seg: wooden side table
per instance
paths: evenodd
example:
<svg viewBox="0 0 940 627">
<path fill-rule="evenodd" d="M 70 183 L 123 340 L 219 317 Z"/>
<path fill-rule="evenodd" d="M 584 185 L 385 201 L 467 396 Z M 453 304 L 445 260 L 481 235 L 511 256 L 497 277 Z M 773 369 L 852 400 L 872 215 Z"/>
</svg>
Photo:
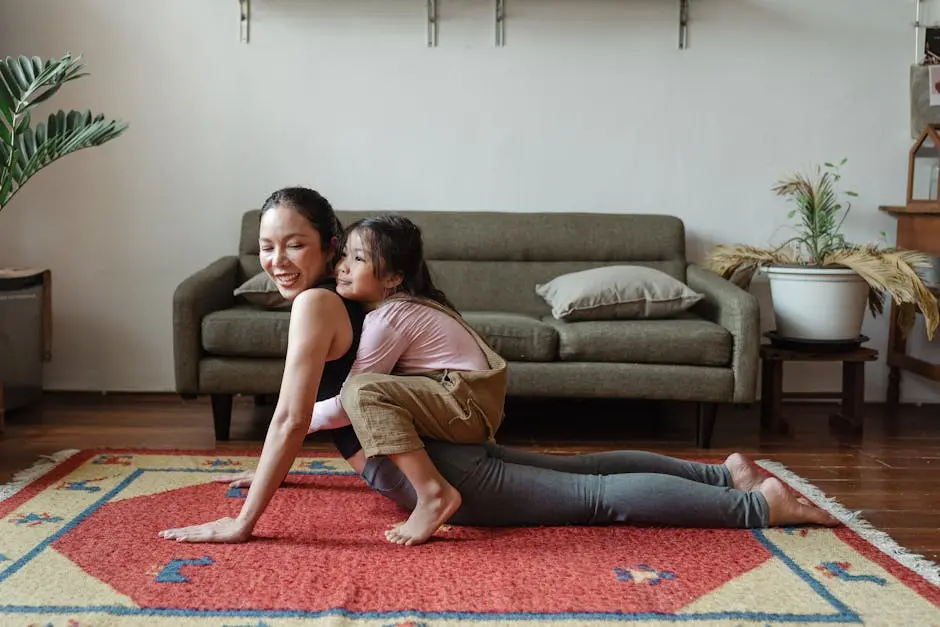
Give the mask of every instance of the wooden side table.
<svg viewBox="0 0 940 627">
<path fill-rule="evenodd" d="M 916 250 L 935 256 L 940 256 L 940 209 L 915 206 L 881 206 L 880 210 L 895 216 L 897 220 L 896 246 L 900 248 Z M 901 371 L 907 370 L 935 382 L 940 382 L 940 364 L 934 364 L 907 354 L 907 338 L 902 336 L 898 320 L 898 309 L 892 300 L 890 311 L 890 325 L 888 349 L 886 356 L 886 362 L 890 369 L 887 390 L 886 403 L 889 408 L 896 408 L 900 400 Z M 931 289 L 935 297 L 940 298 L 940 287 L 935 286 Z"/>
<path fill-rule="evenodd" d="M 759 351 L 762 368 L 761 429 L 777 433 L 786 433 L 789 428 L 782 414 L 782 399 L 787 398 L 841 398 L 840 411 L 830 417 L 830 425 L 835 428 L 846 429 L 856 435 L 861 435 L 863 428 L 863 408 L 865 384 L 864 362 L 877 360 L 878 352 L 872 348 L 860 347 L 844 352 L 815 352 L 808 350 L 785 349 L 763 344 Z M 842 362 L 842 390 L 837 392 L 788 393 L 783 391 L 783 365 L 789 361 L 812 362 Z"/>
</svg>

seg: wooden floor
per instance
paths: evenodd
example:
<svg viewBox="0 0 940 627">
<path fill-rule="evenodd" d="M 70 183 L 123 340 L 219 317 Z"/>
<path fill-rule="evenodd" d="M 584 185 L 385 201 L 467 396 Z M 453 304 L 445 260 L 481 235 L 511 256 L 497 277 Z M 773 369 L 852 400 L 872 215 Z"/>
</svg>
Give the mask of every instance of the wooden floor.
<svg viewBox="0 0 940 627">
<path fill-rule="evenodd" d="M 507 419 L 499 434 L 499 442 L 549 452 L 569 453 L 620 448 L 638 448 L 683 457 L 723 457 L 734 450 L 780 462 L 850 508 L 860 511 L 869 522 L 893 536 L 902 545 L 940 563 L 940 406 L 904 406 L 890 415 L 881 404 L 866 407 L 864 436 L 852 438 L 830 432 L 826 421 L 831 405 L 786 404 L 785 409 L 793 430 L 790 435 L 760 435 L 756 408 L 728 408 L 720 412 L 711 451 L 695 449 L 695 420 L 691 407 L 617 402 L 511 402 L 507 407 Z M 69 448 L 259 448 L 272 408 L 255 406 L 252 398 L 236 398 L 231 442 L 215 444 L 208 400 L 183 401 L 174 395 L 47 394 L 40 405 L 7 414 L 7 430 L 0 438 L 0 484 L 10 481 L 13 473 L 33 464 L 40 456 Z M 308 443 L 308 448 L 333 449 L 322 439 Z"/>
</svg>

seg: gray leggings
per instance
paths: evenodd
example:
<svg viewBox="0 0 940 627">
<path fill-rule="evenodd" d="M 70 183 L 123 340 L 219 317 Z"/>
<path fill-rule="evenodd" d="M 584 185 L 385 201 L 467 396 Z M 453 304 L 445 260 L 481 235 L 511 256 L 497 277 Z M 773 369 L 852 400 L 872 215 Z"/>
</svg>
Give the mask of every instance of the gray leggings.
<svg viewBox="0 0 940 627">
<path fill-rule="evenodd" d="M 471 445 L 425 440 L 426 450 L 443 476 L 461 492 L 462 505 L 448 523 L 473 526 L 586 525 L 624 523 L 709 528 L 743 528 L 766 527 L 769 521 L 769 509 L 765 498 L 758 492 L 744 492 L 731 488 L 731 475 L 723 464 L 703 464 L 640 451 L 617 451 L 576 455 L 554 455 L 526 452 L 493 444 Z M 370 487 L 410 512 L 417 501 L 410 483 L 387 456 L 368 459 L 362 475 Z"/>
</svg>

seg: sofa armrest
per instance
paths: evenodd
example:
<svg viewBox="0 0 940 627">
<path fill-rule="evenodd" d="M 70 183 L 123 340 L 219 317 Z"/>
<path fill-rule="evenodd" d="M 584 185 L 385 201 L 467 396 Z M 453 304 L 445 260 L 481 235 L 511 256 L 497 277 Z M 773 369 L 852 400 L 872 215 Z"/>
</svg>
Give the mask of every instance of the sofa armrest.
<svg viewBox="0 0 940 627">
<path fill-rule="evenodd" d="M 760 331 L 760 307 L 756 297 L 715 273 L 695 263 L 689 263 L 687 267 L 687 283 L 690 288 L 705 295 L 704 299 L 695 305 L 692 311 L 728 330 L 733 338 L 731 365 L 734 377 L 733 403 L 748 403 L 755 400 L 759 359 Z"/>
<path fill-rule="evenodd" d="M 212 312 L 233 306 L 235 301 L 233 293 L 237 286 L 238 266 L 238 256 L 224 256 L 186 278 L 177 286 L 173 296 L 173 337 L 176 390 L 180 394 L 195 394 L 199 393 L 198 368 L 202 354 L 201 327 L 203 317 Z"/>
</svg>

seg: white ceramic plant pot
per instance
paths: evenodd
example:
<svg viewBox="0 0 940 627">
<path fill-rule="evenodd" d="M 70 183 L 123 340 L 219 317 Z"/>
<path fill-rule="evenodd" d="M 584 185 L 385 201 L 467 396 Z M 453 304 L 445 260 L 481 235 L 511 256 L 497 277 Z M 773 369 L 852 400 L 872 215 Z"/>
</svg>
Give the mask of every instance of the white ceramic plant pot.
<svg viewBox="0 0 940 627">
<path fill-rule="evenodd" d="M 761 269 L 769 276 L 772 301 L 778 335 L 785 338 L 820 341 L 836 341 L 853 340 L 859 337 L 866 307 L 869 288 L 867 283 L 853 270 L 846 268 L 826 268 L 795 266 L 768 266 Z"/>
</svg>

